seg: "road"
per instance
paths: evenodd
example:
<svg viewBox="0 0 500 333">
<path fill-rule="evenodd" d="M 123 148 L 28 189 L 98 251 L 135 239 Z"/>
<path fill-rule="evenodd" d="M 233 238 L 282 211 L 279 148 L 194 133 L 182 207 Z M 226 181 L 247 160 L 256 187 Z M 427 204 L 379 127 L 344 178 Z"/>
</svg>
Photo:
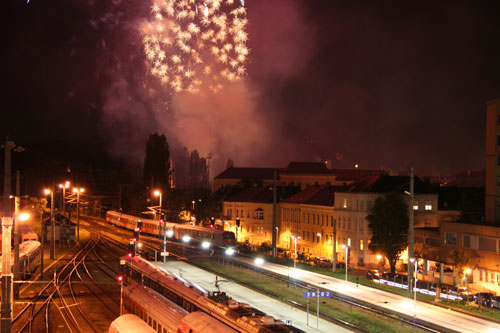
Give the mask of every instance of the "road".
<svg viewBox="0 0 500 333">
<path fill-rule="evenodd" d="M 368 287 L 360 285 L 354 283 L 308 271 L 266 262 L 260 267 L 267 270 L 281 275 L 285 277 L 291 276 L 307 284 L 324 289 L 329 290 L 348 295 L 352 297 L 384 308 L 393 311 L 408 315 L 413 315 L 422 320 L 459 332 L 472 332 L 477 333 L 481 332 L 496 333 L 500 332 L 500 324 L 485 320 L 476 317 L 418 301 L 414 307 L 413 300 L 402 296 Z M 249 258 L 235 258 L 235 260 L 239 260 L 248 264 L 254 265 L 253 259 Z"/>
<path fill-rule="evenodd" d="M 334 324 L 320 318 L 318 323 L 319 325 L 319 330 L 316 329 L 316 318 L 315 314 L 309 313 L 309 325 L 307 325 L 307 313 L 267 296 L 261 294 L 243 286 L 232 282 L 225 282 L 220 284 L 220 290 L 239 302 L 246 303 L 284 322 L 287 320 L 292 320 L 292 325 L 307 332 L 351 332 L 345 328 Z M 160 262 L 156 262 L 157 265 L 180 275 L 187 280 L 196 284 L 208 290 L 216 290 L 215 285 L 216 276 L 203 270 L 182 261 L 174 261 Z"/>
</svg>

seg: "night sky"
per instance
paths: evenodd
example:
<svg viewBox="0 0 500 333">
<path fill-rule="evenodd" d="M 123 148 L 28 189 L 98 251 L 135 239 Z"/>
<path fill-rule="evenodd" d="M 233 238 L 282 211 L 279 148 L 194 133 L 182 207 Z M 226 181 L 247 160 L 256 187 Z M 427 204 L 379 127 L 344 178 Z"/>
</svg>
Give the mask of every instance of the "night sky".
<svg viewBox="0 0 500 333">
<path fill-rule="evenodd" d="M 484 168 L 485 122 L 485 102 L 500 97 L 500 37 L 499 2 L 424 1 L 414 2 L 389 1 L 375 2 L 315 0 L 246 0 L 250 53 L 245 80 L 229 85 L 216 95 L 174 93 L 149 74 L 141 42 L 140 25 L 150 17 L 150 1 L 97 1 L 7 0 L 1 2 L 2 47 L 1 58 L 3 119 L 0 123 L 0 135 L 10 134 L 16 142 L 50 156 L 99 163 L 104 155 L 131 165 L 142 164 L 147 135 L 157 131 L 165 134 L 173 150 L 184 145 L 205 155 L 213 151 L 216 173 L 224 167 L 228 158 L 234 159 L 236 166 L 286 166 L 290 160 L 303 161 L 331 159 L 341 152 L 344 160 L 334 162 L 334 166 L 349 168 L 356 162 L 363 168 L 405 169 L 413 162 L 420 172 L 438 173 L 465 168 Z"/>
</svg>

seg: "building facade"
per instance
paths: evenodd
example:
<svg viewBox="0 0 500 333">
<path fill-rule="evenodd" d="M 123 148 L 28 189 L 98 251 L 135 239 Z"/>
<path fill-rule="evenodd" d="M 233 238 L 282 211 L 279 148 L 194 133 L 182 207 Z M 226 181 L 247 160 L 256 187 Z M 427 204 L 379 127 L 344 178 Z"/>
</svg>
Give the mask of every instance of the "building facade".
<svg viewBox="0 0 500 333">
<path fill-rule="evenodd" d="M 500 99 L 498 99 L 487 102 L 486 125 L 486 164 L 485 187 L 485 218 L 486 222 L 492 222 L 500 225 Z"/>
</svg>

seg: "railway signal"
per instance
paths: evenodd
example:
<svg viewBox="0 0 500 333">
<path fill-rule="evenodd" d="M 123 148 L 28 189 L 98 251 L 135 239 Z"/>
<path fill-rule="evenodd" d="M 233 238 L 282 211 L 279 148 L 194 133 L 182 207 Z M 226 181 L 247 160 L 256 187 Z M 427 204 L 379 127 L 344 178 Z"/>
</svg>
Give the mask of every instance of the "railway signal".
<svg viewBox="0 0 500 333">
<path fill-rule="evenodd" d="M 210 226 L 213 230 L 215 226 L 215 218 L 213 217 L 212 216 L 210 222 Z"/>
<path fill-rule="evenodd" d="M 138 242 L 140 239 L 140 233 L 139 229 L 135 229 L 137 230 L 134 230 L 134 242 Z"/>
<path fill-rule="evenodd" d="M 128 256 L 131 257 L 135 256 L 135 241 L 130 241 L 129 243 L 128 252 Z"/>
<path fill-rule="evenodd" d="M 117 278 L 117 279 L 120 284 L 120 315 L 124 314 L 123 313 L 123 276 L 121 275 L 120 274 Z"/>
<path fill-rule="evenodd" d="M 239 216 L 237 219 L 236 217 L 236 225 L 239 229 L 240 226 L 240 222 L 241 223 Z"/>
<path fill-rule="evenodd" d="M 138 219 L 140 220 L 137 220 L 137 230 L 141 231 L 142 229 L 142 220 Z"/>
</svg>

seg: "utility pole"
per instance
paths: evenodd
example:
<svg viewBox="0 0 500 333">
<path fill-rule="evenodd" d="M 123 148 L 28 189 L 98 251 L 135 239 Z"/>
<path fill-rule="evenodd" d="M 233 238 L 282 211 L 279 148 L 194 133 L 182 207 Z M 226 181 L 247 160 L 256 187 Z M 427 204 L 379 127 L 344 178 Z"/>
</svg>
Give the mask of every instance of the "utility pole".
<svg viewBox="0 0 500 333">
<path fill-rule="evenodd" d="M 276 258 L 276 249 L 278 233 L 277 224 L 277 218 L 276 214 L 277 199 L 277 190 L 276 186 L 277 178 L 277 170 L 274 170 L 273 181 L 273 210 L 272 231 L 272 252 L 273 258 Z"/>
<path fill-rule="evenodd" d="M 1 323 L 0 328 L 1 332 L 5 332 L 9 333 L 11 331 L 12 311 L 12 281 L 13 277 L 11 271 L 11 236 L 12 220 L 10 206 L 11 182 L 11 149 L 15 147 L 14 142 L 7 139 L 4 147 L 5 151 L 4 170 L 4 192 L 2 226 L 2 264 L 1 287 L 2 291 L 1 314 Z"/>
<path fill-rule="evenodd" d="M 408 290 L 410 294 L 413 292 L 413 265 L 409 263 L 411 259 L 414 259 L 414 208 L 413 210 L 414 202 L 414 168 L 412 164 L 410 171 L 410 195 L 409 216 L 409 220 L 408 243 Z"/>
<path fill-rule="evenodd" d="M 14 249 L 14 264 L 13 273 L 14 281 L 19 281 L 19 234 L 18 232 L 19 228 L 18 223 L 19 225 L 18 217 L 19 219 L 20 203 L 20 172 L 18 169 L 16 172 L 16 185 L 15 208 L 15 212 L 13 221 L 13 225 Z M 19 298 L 19 284 L 14 283 L 13 287 L 14 295 L 14 299 Z"/>
<path fill-rule="evenodd" d="M 55 226 L 54 207 L 54 185 L 53 183 L 51 191 L 50 189 L 51 207 L 51 216 L 51 238 L 50 255 L 50 259 L 53 260 L 55 259 Z"/>
<path fill-rule="evenodd" d="M 337 228 L 337 223 L 336 219 L 334 219 L 333 230 L 333 234 L 332 245 L 333 249 L 332 268 L 332 272 L 335 272 L 336 270 L 336 261 L 337 257 L 336 248 Z"/>
</svg>

